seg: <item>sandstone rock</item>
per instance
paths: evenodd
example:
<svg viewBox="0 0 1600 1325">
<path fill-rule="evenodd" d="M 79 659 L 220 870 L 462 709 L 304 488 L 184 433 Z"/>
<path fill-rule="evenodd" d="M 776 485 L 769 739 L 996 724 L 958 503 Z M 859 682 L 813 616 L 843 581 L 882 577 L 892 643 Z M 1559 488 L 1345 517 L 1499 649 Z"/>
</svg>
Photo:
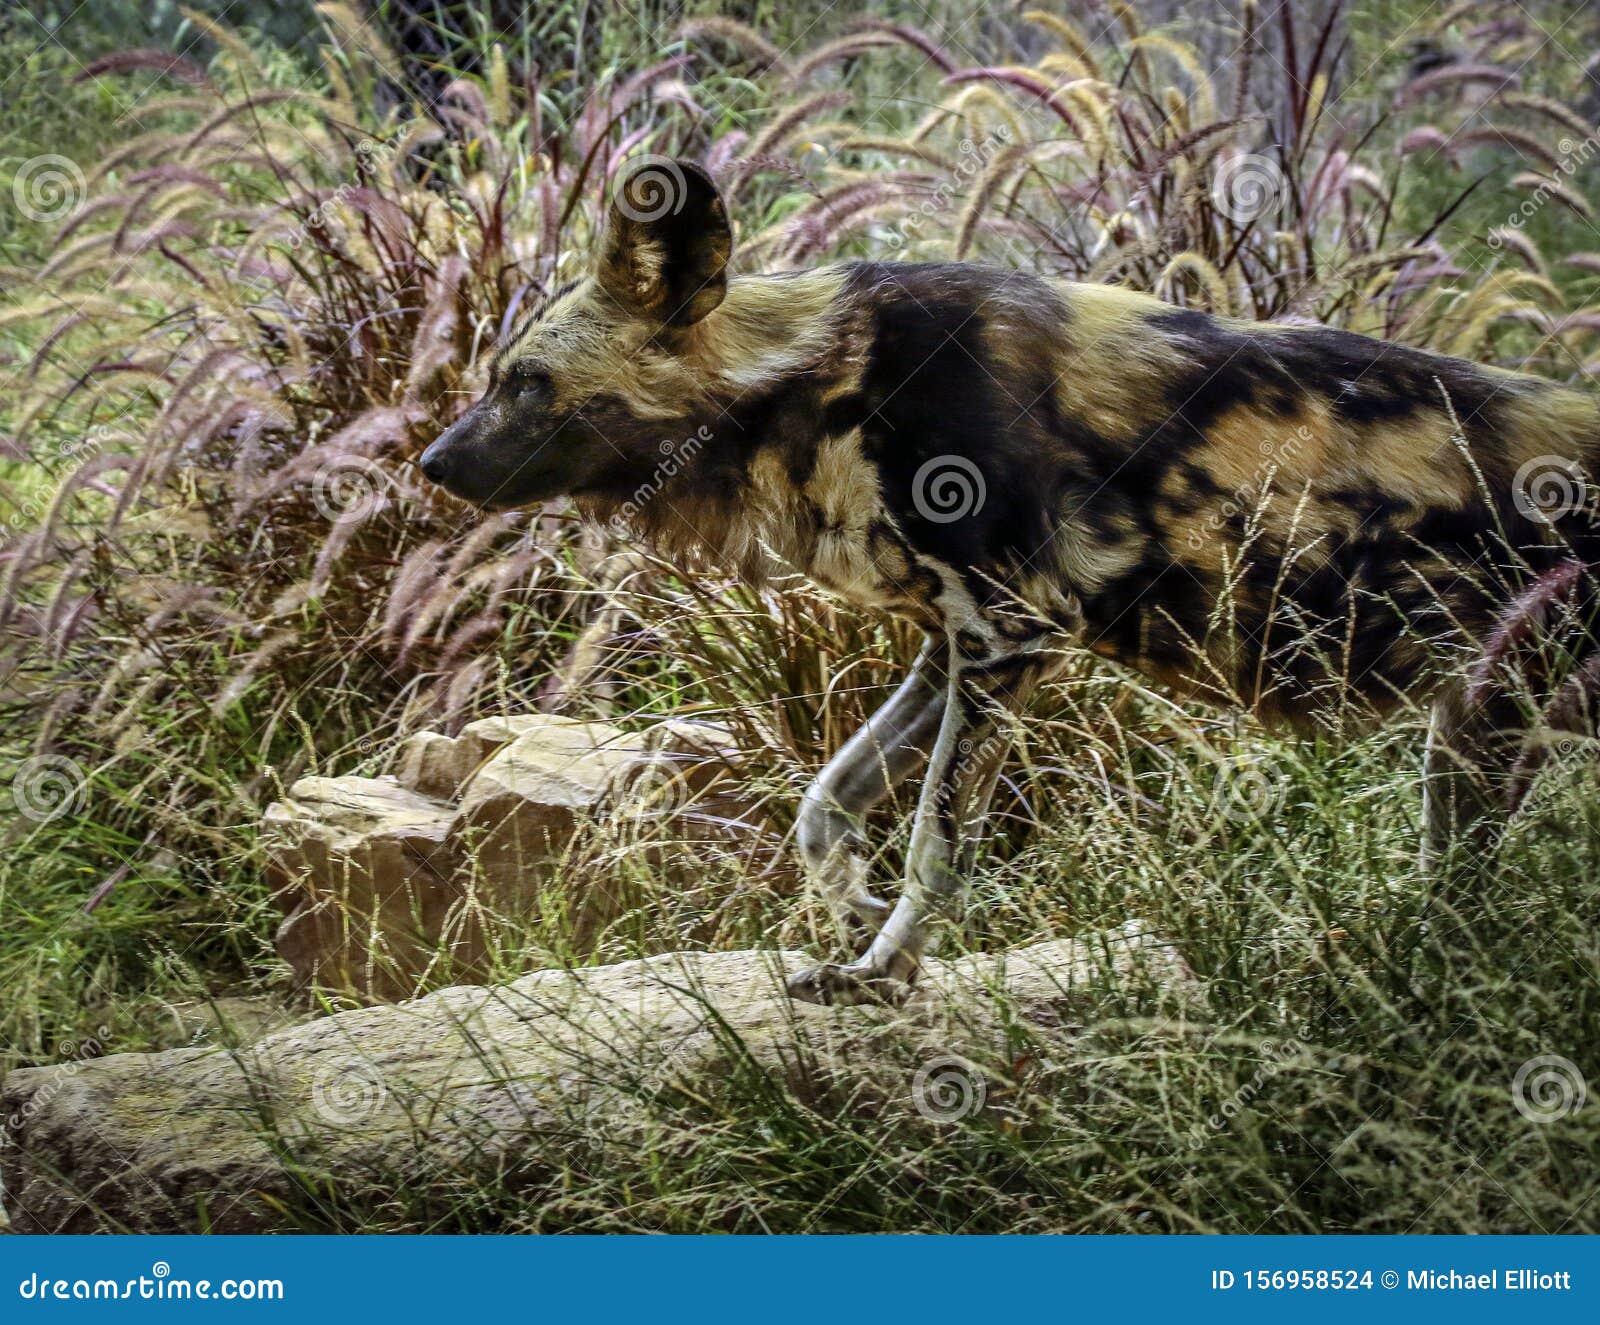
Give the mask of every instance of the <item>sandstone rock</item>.
<svg viewBox="0 0 1600 1325">
<path fill-rule="evenodd" d="M 248 1048 L 171 1050 L 15 1071 L 4 1081 L 0 1181 L 16 1232 L 56 1232 L 121 1227 L 140 1232 L 253 1231 L 280 1225 L 273 1202 L 315 1201 L 317 1192 L 337 1191 L 342 1202 L 418 1184 L 488 1182 L 510 1169 L 536 1177 L 545 1162 L 557 1173 L 574 1143 L 602 1160 L 608 1147 L 637 1147 L 676 1088 L 692 1093 L 759 1067 L 778 1090 L 804 1090 L 831 1071 L 876 1074 L 887 1099 L 915 1088 L 907 1065 L 963 1058 L 974 1072 L 1009 1071 L 1017 1017 L 1071 1049 L 1060 1028 L 1085 1015 L 1103 981 L 1149 981 L 1182 1000 L 1193 980 L 1171 948 L 1132 926 L 1094 940 L 1049 942 L 1003 956 L 933 963 L 908 1007 L 828 1009 L 790 1003 L 781 982 L 807 959 L 789 952 L 678 953 L 589 970 L 538 972 L 501 987 L 458 987 L 406 1004 L 351 1011 L 275 1032 Z"/>
<path fill-rule="evenodd" d="M 398 747 L 392 765 L 392 775 L 399 786 L 422 795 L 443 800 L 454 798 L 471 770 L 464 770 L 458 756 L 459 742 L 454 738 L 433 731 L 421 731 L 409 737 Z"/>
<path fill-rule="evenodd" d="M 688 813 L 726 773 L 728 765 L 712 733 L 698 732 L 691 723 L 664 723 L 643 734 L 631 734 L 604 723 L 547 718 L 494 754 L 465 787 L 452 831 L 459 839 L 474 842 L 479 870 L 503 887 L 511 887 L 531 862 L 550 861 L 571 846 L 578 824 L 624 832 L 681 815 L 694 823 L 704 816 Z M 742 809 L 728 785 L 717 808 Z"/>
<path fill-rule="evenodd" d="M 542 714 L 495 715 L 468 723 L 457 738 L 434 732 L 416 732 L 398 747 L 390 769 L 399 785 L 425 795 L 448 800 L 455 799 L 463 786 L 496 751 L 523 735 L 552 727 L 551 718 Z"/>
<path fill-rule="evenodd" d="M 454 812 L 448 804 L 405 789 L 392 778 L 307 778 L 296 781 L 287 798 L 268 807 L 262 823 L 271 880 L 287 914 L 276 931 L 277 950 L 303 984 L 382 997 L 405 996 L 441 946 L 465 968 L 482 957 L 482 937 L 473 915 L 465 911 L 456 878 L 461 864 L 447 835 Z"/>
<path fill-rule="evenodd" d="M 300 983 L 359 998 L 397 998 L 413 994 L 424 977 L 454 981 L 484 978 L 497 927 L 516 926 L 551 906 L 560 906 L 564 934 L 580 944 L 629 902 L 627 862 L 632 858 L 669 872 L 689 842 L 702 853 L 767 872 L 778 857 L 778 841 L 732 775 L 741 757 L 725 730 L 711 724 L 669 719 L 634 734 L 607 723 L 528 713 L 473 722 L 457 738 L 423 732 L 404 742 L 384 777 L 303 778 L 264 815 L 263 832 L 272 880 L 286 915 L 277 934 L 278 950 Z"/>
</svg>

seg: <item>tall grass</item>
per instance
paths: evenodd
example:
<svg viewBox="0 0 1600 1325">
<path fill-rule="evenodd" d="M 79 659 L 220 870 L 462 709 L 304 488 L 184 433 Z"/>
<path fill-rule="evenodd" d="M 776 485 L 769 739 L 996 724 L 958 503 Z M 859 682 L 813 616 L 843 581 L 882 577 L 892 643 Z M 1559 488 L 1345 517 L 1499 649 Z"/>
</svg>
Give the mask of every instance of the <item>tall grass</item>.
<svg viewBox="0 0 1600 1325">
<path fill-rule="evenodd" d="M 0 759 L 68 759 L 82 778 L 64 813 L 17 821 L 0 875 L 0 1027 L 9 1060 L 48 1060 L 53 1042 L 111 1018 L 121 1045 L 143 1043 L 143 1004 L 185 989 L 272 983 L 271 924 L 251 827 L 265 802 L 302 771 L 371 772 L 395 736 L 506 709 L 552 707 L 619 718 L 687 711 L 724 720 L 766 759 L 774 812 L 900 674 L 909 639 L 800 585 L 758 592 L 622 550 L 560 506 L 482 520 L 418 483 L 410 461 L 483 385 L 487 352 L 511 321 L 584 266 L 609 179 L 632 152 L 680 153 L 705 162 L 729 196 L 745 270 L 849 257 L 973 258 L 1153 289 L 1177 303 L 1260 318 L 1311 318 L 1561 377 L 1580 377 L 1597 354 L 1585 183 L 1562 169 L 1582 79 L 1523 13 L 1477 29 L 1464 9 L 1419 26 L 1451 60 L 1373 72 L 1335 7 L 1324 26 L 1263 6 L 1191 46 L 1126 6 L 981 23 L 957 10 L 925 29 L 883 18 L 790 40 L 705 12 L 629 61 L 577 49 L 576 7 L 553 7 L 541 29 L 453 33 L 419 52 L 391 46 L 395 14 L 328 5 L 315 68 L 195 16 L 203 40 L 185 59 L 121 50 L 87 65 L 86 88 L 126 78 L 147 89 L 136 131 L 78 148 L 86 192 L 54 232 L 11 252 L 0 334 L 13 351 L 0 408 L 13 468 L 0 568 Z M 1231 718 L 1187 709 L 1129 678 L 1086 667 L 1044 698 L 995 809 L 1000 841 L 976 888 L 972 942 L 990 948 L 1142 918 L 1178 941 L 1207 991 L 1194 1027 L 1170 1028 L 1128 990 L 1106 990 L 1065 1070 L 1029 1087 L 1030 1123 L 1013 1133 L 995 1116 L 888 1147 L 869 1134 L 906 1124 L 841 1087 L 775 1113 L 751 1082 L 667 1109 L 667 1148 L 525 1190 L 413 1193 L 407 1205 L 340 1212 L 334 1227 L 742 1227 L 1401 1228 L 1591 1227 L 1580 1177 L 1596 1156 L 1592 1110 L 1532 1132 L 1506 1102 L 1515 1065 L 1546 1047 L 1594 1067 L 1593 800 L 1557 766 L 1472 903 L 1430 897 L 1415 867 L 1419 716 L 1356 742 L 1291 746 Z M 504 934 L 501 975 L 538 961 L 619 958 L 683 945 L 828 942 L 811 903 L 714 875 L 688 891 L 662 871 L 596 943 L 577 951 L 562 932 Z M 1253 1073 L 1250 1045 L 1307 1027 L 1305 1063 L 1271 1079 L 1259 1107 L 1174 1165 L 1195 1115 Z M 881 812 L 877 870 L 894 873 L 900 804 Z M 1484 212 L 1486 167 L 1512 191 Z"/>
</svg>

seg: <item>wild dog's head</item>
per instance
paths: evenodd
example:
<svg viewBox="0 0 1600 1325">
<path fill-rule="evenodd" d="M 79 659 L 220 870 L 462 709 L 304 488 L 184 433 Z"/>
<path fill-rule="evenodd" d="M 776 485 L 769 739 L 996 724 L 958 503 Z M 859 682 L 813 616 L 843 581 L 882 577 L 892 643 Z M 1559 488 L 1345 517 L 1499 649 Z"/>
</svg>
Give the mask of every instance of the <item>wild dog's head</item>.
<svg viewBox="0 0 1600 1325">
<path fill-rule="evenodd" d="M 703 391 L 680 348 L 686 330 L 712 312 L 723 301 L 733 240 L 722 200 L 707 173 L 692 163 L 653 157 L 631 169 L 615 190 L 594 273 L 557 297 L 522 325 L 496 353 L 486 394 L 424 451 L 419 464 L 424 474 L 457 496 L 489 509 L 515 507 L 567 495 L 614 501 L 632 493 L 660 462 L 659 444 L 682 429 L 692 431 Z"/>
</svg>

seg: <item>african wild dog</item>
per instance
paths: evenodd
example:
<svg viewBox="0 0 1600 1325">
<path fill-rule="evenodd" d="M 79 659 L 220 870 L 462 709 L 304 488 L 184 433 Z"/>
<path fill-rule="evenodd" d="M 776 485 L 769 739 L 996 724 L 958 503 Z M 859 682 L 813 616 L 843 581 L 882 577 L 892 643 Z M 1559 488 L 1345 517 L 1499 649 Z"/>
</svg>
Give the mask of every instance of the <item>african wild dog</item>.
<svg viewBox="0 0 1600 1325">
<path fill-rule="evenodd" d="M 1516 493 L 1518 472 L 1541 457 L 1590 466 L 1600 445 L 1600 411 L 1587 395 L 1547 382 L 1326 328 L 1246 323 L 1173 308 L 1141 293 L 964 265 L 857 262 L 766 275 L 730 276 L 731 230 L 715 185 L 696 165 L 661 162 L 632 171 L 614 198 L 594 275 L 559 294 L 519 326 L 494 357 L 486 394 L 423 453 L 423 473 L 485 509 L 521 506 L 567 495 L 600 516 L 628 508 L 639 533 L 670 549 L 702 548 L 758 574 L 770 562 L 795 567 L 850 601 L 909 617 L 928 638 L 902 687 L 826 766 L 803 799 L 796 837 L 809 871 L 838 915 L 877 931 L 859 960 L 818 966 L 790 982 L 795 997 L 831 1003 L 899 994 L 915 973 L 933 919 L 958 917 L 976 835 L 1006 747 L 1003 722 L 1080 647 L 1120 661 L 1177 690 L 1303 726 L 1353 703 L 1377 715 L 1409 699 L 1434 704 L 1426 761 L 1426 839 L 1436 850 L 1489 811 L 1482 773 L 1491 733 L 1453 676 L 1512 590 L 1500 569 L 1508 542 L 1535 573 L 1585 545 L 1587 523 L 1546 519 Z M 861 815 L 927 761 L 902 896 L 892 909 L 865 887 Z M 659 443 L 692 435 L 705 440 L 672 478 L 661 480 Z"/>
</svg>

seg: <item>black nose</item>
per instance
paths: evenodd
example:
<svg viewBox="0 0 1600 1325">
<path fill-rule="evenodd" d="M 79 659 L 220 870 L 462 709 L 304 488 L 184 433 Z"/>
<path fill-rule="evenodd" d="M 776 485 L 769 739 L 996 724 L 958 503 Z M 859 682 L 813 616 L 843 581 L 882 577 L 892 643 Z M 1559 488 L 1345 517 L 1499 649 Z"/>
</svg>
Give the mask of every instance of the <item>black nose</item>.
<svg viewBox="0 0 1600 1325">
<path fill-rule="evenodd" d="M 422 472 L 426 478 L 435 483 L 442 483 L 449 472 L 449 466 L 443 454 L 431 448 L 424 452 L 419 463 Z"/>
</svg>

